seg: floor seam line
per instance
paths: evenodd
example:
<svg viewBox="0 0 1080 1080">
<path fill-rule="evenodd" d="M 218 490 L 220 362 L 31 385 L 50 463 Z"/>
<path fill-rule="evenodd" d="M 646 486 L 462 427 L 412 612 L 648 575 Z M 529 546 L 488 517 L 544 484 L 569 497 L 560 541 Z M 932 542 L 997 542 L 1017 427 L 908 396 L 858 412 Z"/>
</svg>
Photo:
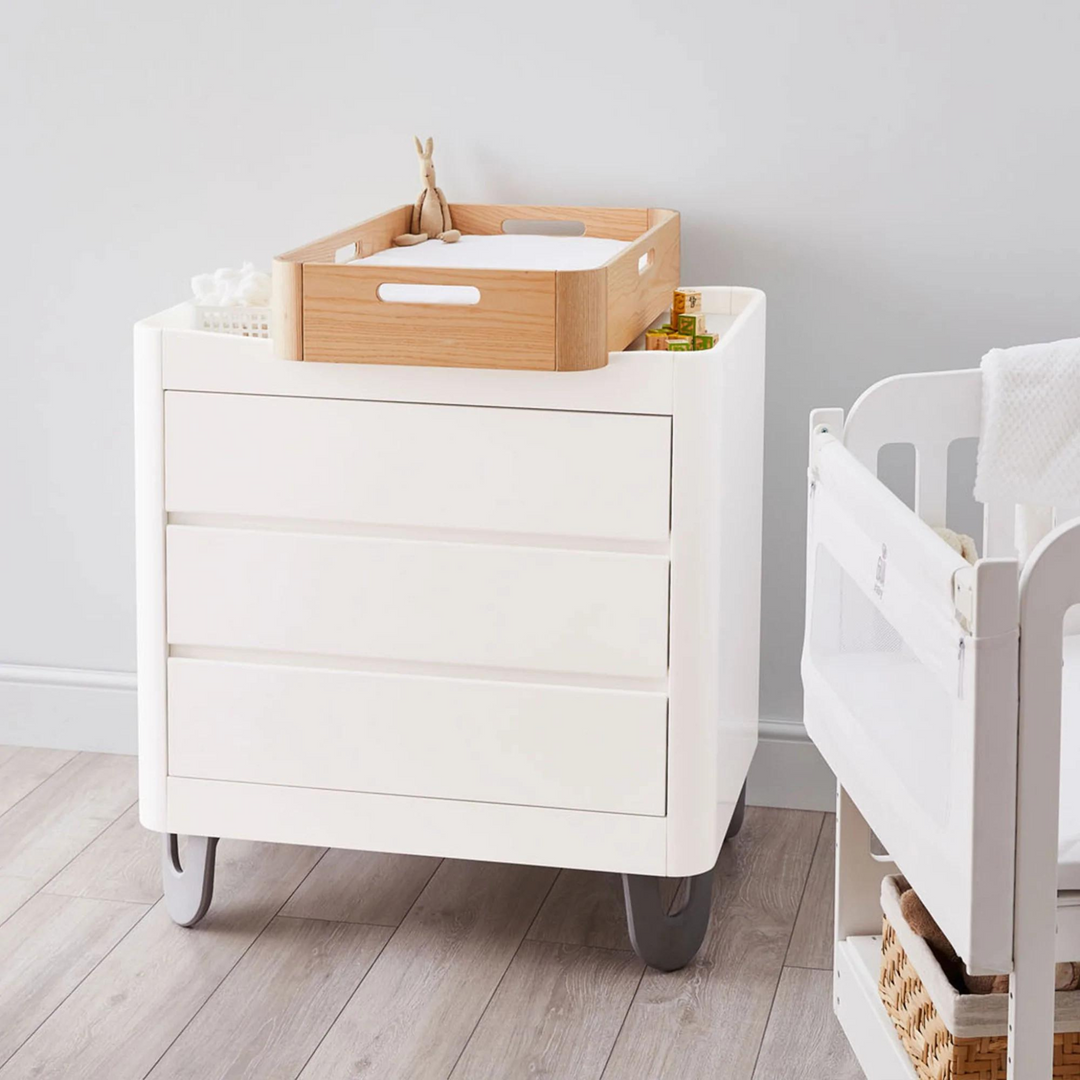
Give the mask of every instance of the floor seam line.
<svg viewBox="0 0 1080 1080">
<path fill-rule="evenodd" d="M 789 927 L 784 952 L 776 977 L 765 1023 L 762 1028 L 749 1079 L 754 1080 L 760 1062 L 766 1034 L 771 1023 L 779 986 L 786 966 L 786 959 L 805 894 L 821 834 L 825 824 L 825 813 L 821 811 L 821 819 L 817 836 L 815 840 L 800 893 L 799 901 Z"/>
<path fill-rule="evenodd" d="M 451 1079 L 473 1038 L 505 978 L 508 971 L 519 954 L 522 947 L 527 938 L 528 931 L 533 925 L 561 875 L 561 870 L 553 876 L 552 881 L 538 905 L 533 917 L 526 928 L 507 964 L 496 983 L 467 1038 L 466 1038 L 447 1075 L 447 1080 Z"/>
<path fill-rule="evenodd" d="M 30 1040 L 52 1017 L 80 987 L 141 923 L 146 918 L 157 904 L 143 905 L 145 909 L 143 913 L 83 977 L 71 989 L 11 1053 L 7 1058 L 0 1062 L 0 1073 L 4 1070 L 7 1066 Z"/>
<path fill-rule="evenodd" d="M 74 751 L 72 756 L 41 780 L 12 804 L 0 813 L 0 821 L 7 814 L 40 788 L 45 783 L 72 764 L 85 751 Z M 19 746 L 18 749 L 50 749 L 48 748 L 24 747 Z"/>
<path fill-rule="evenodd" d="M 167 1054 L 206 1007 L 227 979 L 236 969 L 248 953 L 262 937 L 284 906 L 323 858 L 329 849 L 324 848 L 321 854 L 281 904 L 269 916 L 265 922 L 242 952 L 209 992 L 201 1003 L 155 1060 L 149 1070 L 143 1074 L 143 1080 L 150 1076 Z"/>
<path fill-rule="evenodd" d="M 645 976 L 649 969 L 643 963 L 634 992 L 631 996 L 618 1030 L 612 1042 L 597 1080 L 602 1080 L 606 1074 L 618 1043 L 622 1035 L 631 1011 L 640 991 Z"/>
<path fill-rule="evenodd" d="M 111 820 L 53 874 L 37 887 L 34 892 L 5 917 L 0 920 L 0 926 L 2 926 L 35 897 L 40 894 L 76 860 L 110 828 L 115 824 L 139 802 L 137 798 L 133 802 L 124 808 L 115 818 Z M 81 753 L 71 759 L 63 768 L 80 757 Z M 62 770 L 57 770 L 54 776 Z M 52 895 L 64 895 L 62 894 L 48 894 Z"/>
<path fill-rule="evenodd" d="M 794 932 L 801 914 L 810 878 L 813 872 L 826 823 L 826 816 L 823 811 L 822 818 L 812 852 L 808 871 L 801 890 L 798 904 L 786 947 L 782 966 L 799 966 L 797 965 L 789 965 L 787 961 Z"/>
<path fill-rule="evenodd" d="M 300 1080 L 319 1049 L 382 956 L 385 951 L 417 904 L 438 870 L 446 860 L 440 858 L 399 923 L 394 927 L 351 993 L 350 993 L 333 1019 L 322 1034 L 294 1077 L 294 1080 Z"/>
</svg>

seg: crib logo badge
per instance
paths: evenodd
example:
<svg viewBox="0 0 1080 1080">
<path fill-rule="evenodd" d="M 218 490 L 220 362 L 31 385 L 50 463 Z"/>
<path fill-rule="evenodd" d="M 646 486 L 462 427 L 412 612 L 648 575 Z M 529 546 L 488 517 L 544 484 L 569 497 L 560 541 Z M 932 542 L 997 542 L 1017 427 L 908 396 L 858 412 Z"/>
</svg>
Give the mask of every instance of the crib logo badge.
<svg viewBox="0 0 1080 1080">
<path fill-rule="evenodd" d="M 887 566 L 887 546 L 882 543 L 881 553 L 877 561 L 874 590 L 875 595 L 880 599 L 883 597 Z"/>
</svg>

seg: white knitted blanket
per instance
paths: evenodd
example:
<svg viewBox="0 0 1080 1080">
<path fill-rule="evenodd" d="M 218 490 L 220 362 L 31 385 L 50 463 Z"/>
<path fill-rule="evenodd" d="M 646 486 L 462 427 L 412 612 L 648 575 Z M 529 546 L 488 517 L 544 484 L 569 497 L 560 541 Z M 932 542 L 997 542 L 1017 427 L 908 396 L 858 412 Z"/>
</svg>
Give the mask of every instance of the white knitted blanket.
<svg viewBox="0 0 1080 1080">
<path fill-rule="evenodd" d="M 989 351 L 982 359 L 982 410 L 975 490 L 979 502 L 1017 503 L 1018 542 L 1021 558 L 1025 558 L 1052 523 L 1051 507 L 1080 508 L 1080 338 Z"/>
</svg>

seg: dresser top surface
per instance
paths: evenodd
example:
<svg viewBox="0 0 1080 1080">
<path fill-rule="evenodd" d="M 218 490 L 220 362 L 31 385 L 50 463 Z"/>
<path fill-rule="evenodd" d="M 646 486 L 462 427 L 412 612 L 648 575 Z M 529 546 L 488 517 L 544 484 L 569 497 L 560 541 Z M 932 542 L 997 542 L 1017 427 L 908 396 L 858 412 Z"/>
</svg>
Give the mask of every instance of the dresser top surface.
<svg viewBox="0 0 1080 1080">
<path fill-rule="evenodd" d="M 676 364 L 698 359 L 718 360 L 741 327 L 764 308 L 764 295 L 753 289 L 710 287 L 701 289 L 710 329 L 721 334 L 715 349 L 695 354 L 645 351 L 641 339 L 628 351 L 611 354 L 607 367 L 581 372 L 545 372 L 456 367 L 316 363 L 276 360 L 269 340 L 196 330 L 193 306 L 185 302 L 136 324 L 137 364 L 149 354 L 161 356 L 163 389 L 286 396 L 470 404 L 525 408 L 586 410 L 670 415 L 673 410 L 673 371 Z"/>
</svg>

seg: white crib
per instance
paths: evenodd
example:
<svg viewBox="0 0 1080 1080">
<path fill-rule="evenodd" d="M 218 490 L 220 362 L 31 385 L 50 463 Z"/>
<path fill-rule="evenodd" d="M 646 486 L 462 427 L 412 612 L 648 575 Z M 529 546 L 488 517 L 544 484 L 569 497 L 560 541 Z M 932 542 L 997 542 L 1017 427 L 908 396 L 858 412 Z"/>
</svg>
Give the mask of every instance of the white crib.
<svg viewBox="0 0 1080 1080">
<path fill-rule="evenodd" d="M 657 967 L 681 967 L 697 950 L 708 921 L 712 869 L 724 837 L 738 828 L 757 732 L 765 297 L 753 289 L 706 288 L 703 305 L 721 339 L 713 350 L 685 353 L 631 349 L 597 370 L 572 373 L 274 360 L 269 341 L 198 332 L 185 305 L 136 326 L 136 405 L 140 813 L 143 824 L 170 837 L 164 859 L 167 901 L 176 920 L 190 926 L 206 912 L 212 889 L 215 836 L 621 872 L 634 946 Z M 691 877 L 690 903 L 673 916 L 660 907 L 659 877 Z M 201 837 L 181 866 L 175 834 Z"/>
<path fill-rule="evenodd" d="M 916 1075 L 877 996 L 882 877 L 898 871 L 907 877 L 973 973 L 1012 973 L 1009 1007 L 1009 1080 L 1049 1079 L 1055 1023 L 1054 962 L 1080 959 L 1080 801 L 1073 795 L 1080 756 L 1080 638 L 1065 636 L 1067 610 L 1080 601 L 1080 526 L 1069 507 L 1057 510 L 1058 524 L 1018 575 L 1012 506 L 986 506 L 981 560 L 971 567 L 932 531 L 945 523 L 949 447 L 955 440 L 979 436 L 982 377 L 978 369 L 892 377 L 867 390 L 845 419 L 841 409 L 817 410 L 811 416 L 808 513 L 807 620 L 802 666 L 807 729 L 838 779 L 834 1009 L 869 1080 L 903 1080 Z M 881 447 L 899 443 L 916 447 L 914 513 L 877 476 Z M 1072 783 L 1058 800 L 1063 739 Z"/>
</svg>

